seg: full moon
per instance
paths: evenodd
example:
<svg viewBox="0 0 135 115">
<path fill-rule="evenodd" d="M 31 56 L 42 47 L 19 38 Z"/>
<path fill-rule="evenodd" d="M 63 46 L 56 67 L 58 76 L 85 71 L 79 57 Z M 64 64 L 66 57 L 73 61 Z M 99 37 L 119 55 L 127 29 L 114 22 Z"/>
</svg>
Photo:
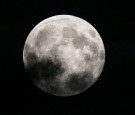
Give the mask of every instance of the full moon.
<svg viewBox="0 0 135 115">
<path fill-rule="evenodd" d="M 57 96 L 71 96 L 79 94 L 85 91 L 91 87 L 97 80 L 102 72 L 105 61 L 105 51 L 103 42 L 99 34 L 95 28 L 91 24 L 84 20 L 78 17 L 70 15 L 57 15 L 48 18 L 42 21 L 34 27 L 28 36 L 25 42 L 23 50 L 23 58 L 24 66 L 30 78 L 37 87 L 43 91 L 49 94 Z"/>
</svg>

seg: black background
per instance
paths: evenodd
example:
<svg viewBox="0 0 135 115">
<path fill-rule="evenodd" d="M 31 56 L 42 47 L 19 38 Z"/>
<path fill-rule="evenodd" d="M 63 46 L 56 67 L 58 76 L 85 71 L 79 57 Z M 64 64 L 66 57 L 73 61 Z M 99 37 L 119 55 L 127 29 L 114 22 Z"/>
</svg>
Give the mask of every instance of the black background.
<svg viewBox="0 0 135 115">
<path fill-rule="evenodd" d="M 40 1 L 36 0 L 31 2 L 29 1 L 18 1 L 17 2 L 11 1 L 1 1 L 0 6 L 0 69 L 1 73 L 0 76 L 1 88 L 0 92 L 1 98 L 1 109 L 3 110 L 1 115 L 9 115 L 17 113 L 18 115 L 22 114 L 37 115 L 41 114 L 48 115 L 53 114 L 74 115 L 78 114 L 87 115 L 133 115 L 133 111 L 135 108 L 135 94 L 134 96 L 135 88 L 135 48 L 135 39 L 134 35 L 135 25 L 135 20 L 134 3 L 127 1 L 113 1 L 115 0 L 101 1 L 89 0 L 87 1 L 83 0 L 61 1 L 53 0 L 55 1 L 48 0 Z M 61 14 L 67 14 L 76 16 L 80 17 L 89 22 L 95 27 L 101 36 L 105 46 L 106 54 L 106 60 L 104 68 L 102 73 L 98 81 L 89 89 L 83 93 L 79 95 L 71 97 L 56 97 L 45 93 L 38 89 L 32 82 L 25 71 L 23 64 L 22 55 L 24 43 L 29 33 L 33 28 L 37 24 L 44 19 L 54 15 L 58 15 Z"/>
</svg>

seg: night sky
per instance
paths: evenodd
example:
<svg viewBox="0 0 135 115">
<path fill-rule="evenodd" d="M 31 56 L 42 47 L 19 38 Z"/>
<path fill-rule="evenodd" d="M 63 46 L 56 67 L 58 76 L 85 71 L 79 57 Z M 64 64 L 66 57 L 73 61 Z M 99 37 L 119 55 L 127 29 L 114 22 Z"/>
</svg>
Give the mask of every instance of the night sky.
<svg viewBox="0 0 135 115">
<path fill-rule="evenodd" d="M 1 103 L 1 109 L 3 110 L 1 115 L 9 115 L 17 113 L 18 115 L 23 114 L 29 113 L 29 115 L 37 115 L 42 114 L 47 115 L 54 114 L 52 115 L 58 114 L 69 115 L 73 114 L 92 115 L 133 115 L 133 111 L 135 110 L 135 47 L 135 38 L 134 34 L 135 28 L 135 15 L 134 4 L 129 1 L 119 1 L 115 2 L 114 0 L 102 1 L 88 0 L 88 2 L 81 0 L 74 0 L 70 1 L 68 0 L 56 1 L 46 0 L 40 2 L 39 0 L 34 0 L 31 2 L 27 0 L 26 2 L 17 0 L 19 2 L 7 1 L 3 2 L 2 0 L 0 3 L 0 67 L 0 72 L 1 88 L 0 92 L 1 98 L 0 105 Z M 50 95 L 42 91 L 35 86 L 29 78 L 24 68 L 23 61 L 23 49 L 24 43 L 29 33 L 33 28 L 33 27 L 46 18 L 60 14 L 64 14 L 73 15 L 81 18 L 87 21 L 93 25 L 97 30 L 101 36 L 104 43 L 106 54 L 106 59 L 103 71 L 99 79 L 93 86 L 83 93 L 76 96 L 63 98 Z"/>
</svg>

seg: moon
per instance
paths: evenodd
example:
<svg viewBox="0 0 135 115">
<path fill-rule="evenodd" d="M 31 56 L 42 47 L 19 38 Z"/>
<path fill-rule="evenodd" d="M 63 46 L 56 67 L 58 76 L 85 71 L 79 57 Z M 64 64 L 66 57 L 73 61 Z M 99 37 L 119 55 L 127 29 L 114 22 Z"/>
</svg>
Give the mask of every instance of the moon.
<svg viewBox="0 0 135 115">
<path fill-rule="evenodd" d="M 89 23 L 83 19 L 72 15 L 57 15 L 48 18 L 42 21 L 34 27 L 28 36 L 25 42 L 23 50 L 23 58 L 24 66 L 30 78 L 37 87 L 43 91 L 49 94 L 57 96 L 73 96 L 81 93 L 85 91 L 91 87 L 95 83 L 99 77 L 103 69 L 105 61 L 105 50 L 103 42 L 100 35 L 94 27 Z"/>
</svg>

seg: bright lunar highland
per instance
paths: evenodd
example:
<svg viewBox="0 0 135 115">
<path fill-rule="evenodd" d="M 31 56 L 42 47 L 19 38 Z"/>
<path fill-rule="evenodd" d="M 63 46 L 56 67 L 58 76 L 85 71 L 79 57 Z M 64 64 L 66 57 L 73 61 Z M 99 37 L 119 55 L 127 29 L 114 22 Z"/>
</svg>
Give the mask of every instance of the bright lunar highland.
<svg viewBox="0 0 135 115">
<path fill-rule="evenodd" d="M 102 72 L 105 61 L 105 51 L 103 42 L 99 34 L 95 28 L 89 23 L 81 18 L 70 15 L 57 15 L 46 19 L 42 21 L 34 27 L 28 36 L 25 42 L 23 52 L 23 58 L 24 66 L 34 84 L 43 91 L 52 95 L 59 96 L 71 96 L 79 94 L 85 91 L 93 85 L 97 80 Z"/>
</svg>

